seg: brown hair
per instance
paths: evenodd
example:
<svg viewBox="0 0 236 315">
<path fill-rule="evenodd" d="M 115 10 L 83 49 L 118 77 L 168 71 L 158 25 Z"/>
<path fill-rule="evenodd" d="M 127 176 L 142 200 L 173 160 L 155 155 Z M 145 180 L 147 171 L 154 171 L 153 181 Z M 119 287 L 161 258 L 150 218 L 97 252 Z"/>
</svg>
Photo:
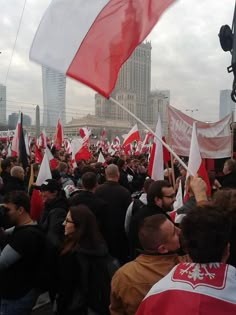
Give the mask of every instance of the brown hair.
<svg viewBox="0 0 236 315">
<path fill-rule="evenodd" d="M 65 238 L 64 244 L 61 253 L 61 255 L 74 250 L 75 248 L 92 249 L 96 249 L 100 244 L 105 243 L 99 229 L 96 218 L 92 211 L 85 205 L 73 206 L 69 209 L 71 216 L 73 222 L 75 226 L 75 231 L 73 234 L 69 235 Z"/>
</svg>

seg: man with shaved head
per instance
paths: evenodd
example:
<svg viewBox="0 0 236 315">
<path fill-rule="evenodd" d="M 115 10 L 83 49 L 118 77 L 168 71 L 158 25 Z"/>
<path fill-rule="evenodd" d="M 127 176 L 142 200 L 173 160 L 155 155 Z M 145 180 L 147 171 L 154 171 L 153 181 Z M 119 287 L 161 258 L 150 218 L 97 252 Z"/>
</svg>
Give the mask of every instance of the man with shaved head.
<svg viewBox="0 0 236 315">
<path fill-rule="evenodd" d="M 96 188 L 95 195 L 106 202 L 107 206 L 106 214 L 105 219 L 103 223 L 104 232 L 104 236 L 108 246 L 110 254 L 118 259 L 120 262 L 122 264 L 128 261 L 128 243 L 124 227 L 124 223 L 125 219 L 126 211 L 128 207 L 131 202 L 131 197 L 130 192 L 119 184 L 119 170 L 116 164 L 109 164 L 105 171 L 106 179 L 105 183 Z"/>
</svg>

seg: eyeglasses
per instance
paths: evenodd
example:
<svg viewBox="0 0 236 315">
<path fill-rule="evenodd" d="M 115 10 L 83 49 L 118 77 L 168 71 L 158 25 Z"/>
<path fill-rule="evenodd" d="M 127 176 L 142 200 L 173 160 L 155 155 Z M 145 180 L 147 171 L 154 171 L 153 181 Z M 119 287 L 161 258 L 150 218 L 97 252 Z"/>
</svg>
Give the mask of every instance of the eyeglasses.
<svg viewBox="0 0 236 315">
<path fill-rule="evenodd" d="M 171 198 L 169 199 L 173 199 L 177 196 L 174 194 L 170 195 L 165 195 L 162 197 Z"/>
<path fill-rule="evenodd" d="M 65 223 L 70 223 L 74 224 L 74 222 L 73 221 L 68 219 L 67 217 L 65 220 Z"/>
</svg>

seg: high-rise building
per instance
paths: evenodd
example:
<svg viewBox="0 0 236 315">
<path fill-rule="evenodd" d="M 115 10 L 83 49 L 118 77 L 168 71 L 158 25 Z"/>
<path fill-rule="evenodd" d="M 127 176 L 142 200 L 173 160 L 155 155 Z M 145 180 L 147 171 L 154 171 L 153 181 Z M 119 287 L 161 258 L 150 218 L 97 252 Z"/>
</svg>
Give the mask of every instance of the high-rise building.
<svg viewBox="0 0 236 315">
<path fill-rule="evenodd" d="M 116 99 L 123 105 L 134 113 L 139 118 L 145 122 L 147 122 L 147 114 L 151 83 L 151 51 L 152 47 L 150 41 L 139 45 L 134 51 L 128 60 L 124 63 L 119 72 L 118 78 L 114 89 L 112 95 Z M 111 101 L 104 100 L 104 98 L 98 94 L 95 95 L 95 112 L 98 117 L 111 119 L 126 120 L 132 121 L 134 119 L 129 117 L 126 113 Z M 105 102 L 107 106 L 103 107 Z"/>
<path fill-rule="evenodd" d="M 16 126 L 18 121 L 19 115 L 19 113 L 11 113 L 8 117 L 8 125 L 10 129 L 15 129 Z M 32 122 L 32 120 L 30 116 L 28 115 L 23 114 L 23 127 L 30 126 L 31 126 Z"/>
<path fill-rule="evenodd" d="M 235 105 L 231 98 L 231 90 L 221 90 L 220 93 L 220 100 L 219 115 L 219 119 L 221 119 L 225 117 L 226 115 L 231 114 L 233 109 Z"/>
<path fill-rule="evenodd" d="M 6 86 L 1 84 L 0 85 L 0 124 L 6 124 Z"/>
<path fill-rule="evenodd" d="M 57 121 L 60 116 L 63 125 L 65 124 L 66 120 L 65 106 L 66 88 L 66 76 L 58 72 L 46 67 L 42 67 L 42 73 L 43 95 L 44 110 L 43 115 L 43 124 L 45 127 L 52 126 L 56 126 Z"/>
</svg>

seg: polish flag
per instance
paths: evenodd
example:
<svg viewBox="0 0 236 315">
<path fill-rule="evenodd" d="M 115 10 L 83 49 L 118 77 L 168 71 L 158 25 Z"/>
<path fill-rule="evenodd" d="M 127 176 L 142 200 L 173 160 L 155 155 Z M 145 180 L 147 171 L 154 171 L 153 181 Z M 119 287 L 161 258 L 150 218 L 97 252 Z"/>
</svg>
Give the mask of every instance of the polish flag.
<svg viewBox="0 0 236 315">
<path fill-rule="evenodd" d="M 163 146 L 161 142 L 155 137 L 154 136 L 154 141 L 152 146 L 150 158 L 148 168 L 148 173 L 151 178 L 156 181 L 157 180 L 163 180 L 164 178 L 164 170 L 163 151 Z M 162 133 L 160 116 L 159 114 L 155 134 L 161 138 L 162 138 Z"/>
<path fill-rule="evenodd" d="M 35 161 L 35 163 L 39 163 L 39 165 L 42 161 L 42 156 L 40 151 L 36 143 L 35 146 L 35 153 L 34 151 L 35 155 L 35 159 L 34 157 Z"/>
<path fill-rule="evenodd" d="M 87 147 L 86 147 L 81 139 L 73 139 L 71 143 L 72 157 L 72 161 L 74 161 L 76 162 L 80 160 L 87 160 L 91 157 L 91 153 L 88 151 Z"/>
<path fill-rule="evenodd" d="M 45 153 L 47 156 L 51 170 L 52 170 L 56 169 L 57 165 L 57 161 L 52 154 L 49 148 L 47 146 L 45 152 Z"/>
<path fill-rule="evenodd" d="M 146 147 L 149 143 L 150 139 L 154 138 L 153 137 L 153 134 L 152 133 L 148 131 L 145 136 L 143 143 L 142 141 L 141 153 L 145 153 L 146 151 Z"/>
<path fill-rule="evenodd" d="M 11 151 L 11 156 L 19 156 L 19 143 L 21 127 L 21 114 L 19 113 L 18 121 L 16 127 L 14 135 L 12 142 Z"/>
<path fill-rule="evenodd" d="M 134 141 L 139 141 L 140 139 L 140 137 L 137 125 L 136 123 L 133 127 L 125 137 L 124 141 L 122 146 L 125 148 L 128 144 L 130 144 Z"/>
<path fill-rule="evenodd" d="M 36 182 L 36 186 L 41 186 L 44 181 L 52 178 L 49 162 L 48 155 L 46 150 L 40 167 Z"/>
<path fill-rule="evenodd" d="M 106 161 L 102 153 L 103 152 L 99 152 L 99 154 L 97 162 L 102 163 L 104 166 L 106 163 Z"/>
<path fill-rule="evenodd" d="M 67 1 L 53 0 L 40 23 L 30 50 L 30 59 L 56 70 L 91 87 L 102 95 L 108 98 L 115 85 L 118 73 L 121 66 L 129 57 L 138 44 L 142 43 L 143 41 L 154 27 L 161 15 L 174 0 L 129 0 L 125 1 L 115 0 L 73 0 Z"/>
<path fill-rule="evenodd" d="M 207 195 L 210 196 L 211 192 L 211 190 L 208 175 L 203 161 L 201 157 L 200 150 L 197 138 L 197 131 L 196 126 L 197 122 L 194 122 L 193 125 L 192 132 L 192 136 L 191 140 L 189 157 L 188 168 L 192 175 L 194 175 L 198 174 L 205 182 L 207 186 Z M 188 172 L 187 177 L 190 175 Z"/>
<path fill-rule="evenodd" d="M 31 202 L 30 215 L 33 220 L 39 220 L 43 210 L 43 203 L 39 190 L 34 189 L 32 193 L 31 200 Z M 45 180 L 53 178 L 52 177 L 51 172 L 49 164 L 49 160 L 46 151 L 45 152 L 39 171 L 36 182 L 36 186 L 40 187 Z"/>
<path fill-rule="evenodd" d="M 62 125 L 60 119 L 60 117 L 57 122 L 56 131 L 54 137 L 54 143 L 56 147 L 56 148 L 60 148 L 63 142 L 63 130 Z"/>
</svg>

